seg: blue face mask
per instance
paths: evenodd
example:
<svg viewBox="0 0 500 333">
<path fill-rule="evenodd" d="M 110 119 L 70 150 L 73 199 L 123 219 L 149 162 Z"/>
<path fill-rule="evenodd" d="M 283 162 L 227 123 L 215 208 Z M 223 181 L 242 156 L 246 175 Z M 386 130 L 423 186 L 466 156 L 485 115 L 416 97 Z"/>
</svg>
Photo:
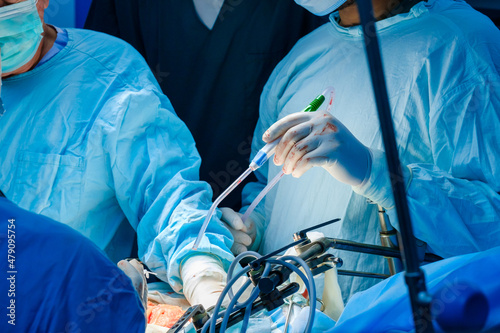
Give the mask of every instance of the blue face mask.
<svg viewBox="0 0 500 333">
<path fill-rule="evenodd" d="M 37 11 L 35 0 L 27 0 L 22 2 L 2 7 L 0 7 L 0 39 L 1 59 L 2 73 L 8 73 L 13 72 L 28 63 L 35 55 L 38 49 L 42 39 L 43 28 L 42 23 Z"/>
<path fill-rule="evenodd" d="M 318 16 L 323 16 L 331 13 L 337 9 L 348 0 L 295 0 L 296 3 L 304 8 L 310 12 Z"/>
</svg>

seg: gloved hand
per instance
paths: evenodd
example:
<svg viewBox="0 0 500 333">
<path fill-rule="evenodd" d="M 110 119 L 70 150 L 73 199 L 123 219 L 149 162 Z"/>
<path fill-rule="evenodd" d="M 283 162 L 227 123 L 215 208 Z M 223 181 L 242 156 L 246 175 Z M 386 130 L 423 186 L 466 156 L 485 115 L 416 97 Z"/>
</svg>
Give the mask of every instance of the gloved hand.
<svg viewBox="0 0 500 333">
<path fill-rule="evenodd" d="M 233 254 L 237 255 L 246 251 L 251 247 L 255 240 L 257 235 L 257 229 L 254 221 L 249 217 L 244 224 L 241 218 L 243 215 L 234 211 L 230 208 L 221 208 L 222 216 L 221 220 L 225 223 L 233 236 L 234 242 L 231 250 Z"/>
<path fill-rule="evenodd" d="M 139 261 L 135 259 L 129 260 L 121 260 L 117 265 L 132 281 L 132 283 L 139 296 L 144 307 L 144 309 L 147 309 L 148 297 L 148 289 L 146 277 L 144 271 L 144 266 Z"/>
<path fill-rule="evenodd" d="M 183 281 L 183 294 L 191 305 L 202 304 L 207 309 L 215 305 L 226 284 L 226 274 L 219 260 L 212 256 L 205 254 L 200 254 L 189 258 L 181 265 L 181 277 Z"/>
<path fill-rule="evenodd" d="M 313 166 L 320 166 L 327 170 L 331 175 L 340 181 L 353 186 L 359 185 L 369 176 L 372 158 L 369 149 L 358 141 L 341 122 L 327 112 L 318 111 L 309 113 L 301 112 L 288 115 L 271 126 L 263 135 L 263 139 L 267 144 L 282 136 L 281 142 L 277 145 L 274 161 L 276 165 L 283 165 L 284 174 L 291 174 L 295 177 L 300 177 Z"/>
</svg>

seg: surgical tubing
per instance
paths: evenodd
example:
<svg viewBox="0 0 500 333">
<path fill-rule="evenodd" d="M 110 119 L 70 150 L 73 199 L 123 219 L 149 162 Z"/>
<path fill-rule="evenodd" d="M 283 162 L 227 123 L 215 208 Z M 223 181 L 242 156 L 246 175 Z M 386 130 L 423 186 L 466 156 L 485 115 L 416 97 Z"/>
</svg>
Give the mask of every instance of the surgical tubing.
<svg viewBox="0 0 500 333">
<path fill-rule="evenodd" d="M 212 318 L 210 318 L 204 325 L 202 328 L 202 329 L 201 333 L 206 333 L 206 332 L 209 328 L 212 322 Z M 221 316 L 225 315 L 227 311 L 225 310 L 224 310 L 219 313 L 219 316 Z"/>
<path fill-rule="evenodd" d="M 234 305 L 239 309 L 249 306 L 248 305 L 253 303 L 254 301 L 258 296 L 260 292 L 260 290 L 258 286 L 256 286 L 247 300 L 241 303 L 237 303 Z M 268 276 L 270 272 L 272 267 L 271 264 L 270 264 L 266 262 L 266 264 L 264 270 L 262 274 L 262 277 L 266 277 Z M 236 299 L 236 302 L 242 296 L 236 297 L 235 295 L 232 300 Z M 244 288 L 243 290 L 243 291 L 247 288 Z M 250 278 L 249 281 L 251 282 Z"/>
<path fill-rule="evenodd" d="M 226 322 L 225 326 L 221 326 L 220 332 L 224 332 L 228 321 L 230 316 L 233 311 L 233 307 L 236 306 L 236 311 L 242 308 L 246 308 L 242 326 L 241 332 L 245 332 L 247 327 L 254 301 L 258 298 L 260 291 L 258 286 L 255 287 L 250 296 L 247 300 L 239 304 L 235 304 L 241 296 L 244 291 L 249 287 L 247 283 L 251 283 L 250 278 L 240 289 L 235 297 L 231 301 L 228 307 L 224 316 L 223 323 Z M 266 262 L 265 268 L 262 277 L 267 277 L 270 272 L 272 267 L 270 263 Z M 224 327 L 224 330 L 221 329 Z"/>
<path fill-rule="evenodd" d="M 249 303 L 253 303 L 254 299 L 256 299 L 259 293 L 258 287 L 254 288 L 250 296 L 247 300 L 242 303 L 238 304 L 237 302 L 241 296 L 243 292 L 247 289 L 251 280 L 249 279 L 239 290 L 236 295 L 229 295 L 233 292 L 231 287 L 228 291 L 228 294 L 231 300 L 231 302 L 227 309 L 228 311 L 231 310 L 234 305 L 239 309 L 240 308 L 246 307 Z M 254 254 L 249 254 L 250 250 L 248 252 L 240 254 L 233 262 L 239 262 L 242 258 L 250 256 L 254 257 Z M 267 276 L 271 269 L 271 265 L 266 265 L 262 276 Z M 228 281 L 232 280 L 232 271 L 234 268 L 234 266 L 229 268 L 227 278 Z"/>
<path fill-rule="evenodd" d="M 222 292 L 218 300 L 213 312 L 212 318 L 203 326 L 202 333 L 206 333 L 210 326 L 210 333 L 214 333 L 218 317 L 224 315 L 223 321 L 221 327 L 220 332 L 224 332 L 228 324 L 229 318 L 235 307 L 237 311 L 242 308 L 246 308 L 241 331 L 245 333 L 249 320 L 252 306 L 260 291 L 258 287 L 253 290 L 248 300 L 240 304 L 236 303 L 249 286 L 251 282 L 250 280 L 245 283 L 231 299 L 231 301 L 227 309 L 219 314 L 220 308 L 225 297 L 231 290 L 233 285 L 242 275 L 248 273 L 251 269 L 249 265 L 232 278 L 233 271 L 240 260 L 248 256 L 257 258 L 261 257 L 257 252 L 248 251 L 237 256 L 229 268 L 228 273 L 228 283 Z M 287 267 L 296 273 L 303 281 L 309 294 L 310 300 L 312 299 L 315 305 L 316 293 L 313 276 L 307 264 L 300 257 L 287 256 L 276 259 L 270 259 L 266 260 L 266 264 L 262 276 L 265 277 L 270 273 L 271 265 L 279 265 Z M 306 333 L 312 332 L 315 315 L 315 306 L 312 305 L 308 321 Z M 296 267 L 290 263 L 286 262 L 286 260 L 294 261 L 304 269 L 306 275 Z"/>
<path fill-rule="evenodd" d="M 290 269 L 296 273 L 300 277 L 304 283 L 311 299 L 313 299 L 314 305 L 316 301 L 316 291 L 313 276 L 308 265 L 302 259 L 298 257 L 287 256 L 276 259 L 268 259 L 266 262 L 266 267 L 261 277 L 267 277 L 270 272 L 271 264 L 284 266 Z M 315 305 L 310 313 L 307 327 L 311 328 L 305 332 L 307 333 L 312 332 L 314 322 L 315 314 Z M 239 308 L 247 307 L 252 305 L 253 301 L 257 298 L 257 295 L 254 297 L 251 296 L 248 300 L 241 304 L 240 304 Z M 289 260 L 297 262 L 304 270 L 307 273 L 305 274 L 301 271 L 295 266 L 285 261 L 285 260 Z M 258 287 L 251 294 L 258 293 Z M 245 332 L 242 325 L 242 332 Z M 251 311 L 251 308 L 247 311 Z"/>
<path fill-rule="evenodd" d="M 251 270 L 251 267 L 247 266 L 242 271 L 238 272 L 234 278 L 230 280 L 222 292 L 215 306 L 213 311 L 212 318 L 205 324 L 203 328 L 202 333 L 206 332 L 207 328 L 210 327 L 210 333 L 215 333 L 215 329 L 217 321 L 217 319 L 219 316 L 219 312 L 223 301 L 228 291 L 239 278 Z"/>
<path fill-rule="evenodd" d="M 262 149 L 258 151 L 256 155 L 252 160 L 249 167 L 254 171 L 255 171 L 264 165 L 275 152 L 275 150 L 277 146 L 281 140 L 281 138 L 277 138 L 277 139 L 265 145 Z"/>
<path fill-rule="evenodd" d="M 246 332 L 248 325 L 251 313 L 252 306 L 253 304 L 251 303 L 246 307 L 243 321 L 241 329 L 241 332 Z"/>
<path fill-rule="evenodd" d="M 330 96 L 328 105 L 327 106 L 326 112 L 329 113 L 330 113 L 333 106 L 333 103 L 335 99 L 335 89 L 334 91 L 333 87 L 329 87 L 325 92 L 330 92 Z"/>
<path fill-rule="evenodd" d="M 281 265 L 289 268 L 295 272 L 300 278 L 304 283 L 309 294 L 309 292 L 310 288 L 308 288 L 308 286 L 311 287 L 312 289 L 312 286 L 309 281 L 306 275 L 302 272 L 295 266 L 291 264 L 286 262 L 279 259 L 270 259 L 270 261 L 271 263 Z M 294 267 L 296 268 L 294 268 L 290 267 L 290 265 Z"/>
<path fill-rule="evenodd" d="M 236 298 L 235 296 L 226 310 L 224 316 L 223 325 L 225 321 L 224 331 L 221 326 L 220 332 L 224 332 L 225 330 L 231 314 L 234 310 L 233 311 L 234 306 L 237 310 L 244 308 L 246 308 L 245 313 L 245 319 L 248 312 L 248 317 L 250 316 L 254 301 L 258 298 L 260 291 L 259 287 L 255 287 L 250 296 L 245 302 L 237 304 L 237 301 L 241 296 L 251 282 L 250 278 L 238 292 L 239 295 Z M 267 271 L 269 272 L 271 268 L 269 264 L 269 268 Z M 243 328 L 241 332 L 244 332 Z"/>
<path fill-rule="evenodd" d="M 256 155 L 252 160 L 250 167 L 254 171 L 259 168 L 268 161 L 270 157 L 274 154 L 277 146 L 281 140 L 281 137 L 265 145 Z M 325 100 L 327 96 L 329 97 L 328 101 L 327 112 L 329 113 L 333 105 L 335 94 L 333 87 L 329 87 L 323 91 L 323 93 L 310 103 L 302 112 L 313 112 L 319 109 Z M 273 178 L 254 200 L 242 218 L 242 221 L 245 222 L 253 211 L 263 198 L 279 181 L 284 174 L 282 170 L 281 172 Z"/>
<path fill-rule="evenodd" d="M 220 332 L 224 332 L 226 329 L 229 319 L 234 307 L 238 300 L 242 295 L 245 290 L 250 286 L 251 282 L 251 280 L 247 280 L 233 298 L 230 303 L 226 310 L 224 317 L 224 318 L 221 325 Z"/>
<path fill-rule="evenodd" d="M 247 251 L 238 255 L 233 261 L 229 267 L 227 274 L 227 281 L 229 281 L 232 279 L 232 275 L 235 268 L 240 261 L 244 258 L 249 257 L 253 257 L 256 259 L 258 259 L 262 257 L 259 253 L 252 251 Z M 231 300 L 233 299 L 234 295 L 232 291 L 232 289 L 228 290 L 228 294 Z"/>
<path fill-rule="evenodd" d="M 290 256 L 284 256 L 277 259 L 272 259 L 268 260 L 268 262 L 282 265 L 292 270 L 299 275 L 299 276 L 303 281 L 309 294 L 310 306 L 311 311 L 310 312 L 308 321 L 305 333 L 311 333 L 313 327 L 315 315 L 316 305 L 316 292 L 314 280 L 312 273 L 309 267 L 306 262 L 302 259 L 298 257 Z M 299 264 L 303 268 L 307 278 L 304 275 L 297 267 L 285 261 L 287 260 L 294 261 Z"/>
<path fill-rule="evenodd" d="M 276 147 L 279 143 L 281 141 L 281 137 L 265 145 L 262 149 L 258 151 L 256 155 L 252 160 L 250 164 L 250 168 L 254 171 L 264 165 L 275 152 Z M 326 97 L 329 93 L 330 97 L 329 106 L 331 106 L 333 102 L 334 90 L 332 87 L 328 87 L 328 88 L 324 90 L 322 94 L 317 96 L 308 106 L 300 112 L 316 112 L 326 99 Z"/>
<path fill-rule="evenodd" d="M 231 289 L 234 283 L 244 274 L 245 274 L 251 270 L 251 266 L 246 266 L 243 270 L 236 274 L 236 276 L 229 281 L 227 285 L 222 292 L 215 307 L 213 311 L 212 318 L 203 326 L 202 333 L 205 333 L 210 326 L 210 333 L 215 332 L 215 328 L 217 323 L 217 318 L 223 314 L 219 313 L 222 303 L 225 297 Z M 259 291 L 257 286 L 253 291 L 249 299 L 241 304 L 237 304 L 238 309 L 250 306 L 250 310 L 255 299 L 258 297 Z M 267 275 L 271 269 L 271 265 L 269 263 L 264 270 L 264 275 Z M 224 316 L 231 315 L 229 308 L 223 312 Z M 241 291 L 242 293 L 246 288 L 240 289 L 237 294 Z M 238 301 L 239 296 L 232 299 Z M 243 253 L 244 254 L 248 255 L 248 253 Z M 219 332 L 223 332 L 222 330 Z"/>
<path fill-rule="evenodd" d="M 253 169 L 249 168 L 241 175 L 215 200 L 210 209 L 199 232 L 196 240 L 193 246 L 192 250 L 197 250 L 198 247 L 203 237 L 208 226 L 210 220 L 214 214 L 215 210 L 223 199 L 247 177 L 251 174 L 252 170 Z"/>
<path fill-rule="evenodd" d="M 244 224 L 251 214 L 255 209 L 260 202 L 267 194 L 279 181 L 284 175 L 284 173 L 282 169 L 281 172 L 277 174 L 259 194 L 254 200 L 243 216 L 242 220 Z"/>
<path fill-rule="evenodd" d="M 264 165 L 275 152 L 276 147 L 282 139 L 280 137 L 272 142 L 265 145 L 256 155 L 252 160 L 247 170 L 237 179 L 215 200 L 210 209 L 199 232 L 192 249 L 196 251 L 205 233 L 209 223 L 216 209 L 222 200 L 230 193 L 250 174 Z M 329 87 L 324 90 L 322 94 L 316 97 L 302 112 L 313 112 L 319 109 L 325 100 L 328 93 L 330 93 L 330 107 L 333 102 L 334 91 L 332 87 Z"/>
<path fill-rule="evenodd" d="M 246 307 L 249 303 L 253 303 L 253 299 L 252 301 L 249 301 L 253 298 L 257 298 L 258 294 L 259 294 L 260 290 L 257 285 L 257 287 L 255 287 L 249 299 L 240 304 L 239 303 L 240 307 Z M 270 272 L 272 267 L 270 264 L 266 264 L 264 271 L 262 274 L 262 277 L 266 277 L 268 276 Z"/>
</svg>

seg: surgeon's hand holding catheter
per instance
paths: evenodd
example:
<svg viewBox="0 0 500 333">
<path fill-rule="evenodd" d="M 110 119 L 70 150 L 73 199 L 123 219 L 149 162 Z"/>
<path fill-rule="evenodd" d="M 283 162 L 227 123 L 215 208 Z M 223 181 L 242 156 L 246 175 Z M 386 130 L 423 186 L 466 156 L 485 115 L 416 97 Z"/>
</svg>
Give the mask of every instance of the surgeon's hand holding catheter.
<svg viewBox="0 0 500 333">
<path fill-rule="evenodd" d="M 200 230 L 197 238 L 193 246 L 193 250 L 197 250 L 209 223 L 216 209 L 222 200 L 248 176 L 252 172 L 256 170 L 266 163 L 274 154 L 276 148 L 280 142 L 280 138 L 276 136 L 276 140 L 268 142 L 256 155 L 252 160 L 247 170 L 238 178 L 214 201 Z M 228 208 L 222 209 L 223 215 L 222 219 L 227 224 L 235 239 L 235 244 L 232 248 L 233 252 L 242 252 L 246 250 L 247 246 L 255 240 L 255 226 L 252 227 L 253 224 L 249 218 L 244 225 L 241 219 L 241 215 Z M 333 101 L 333 88 L 329 87 L 320 95 L 313 100 L 301 113 L 308 113 L 317 111 L 326 99 L 326 96 L 330 96 L 330 100 L 329 104 L 331 105 Z"/>
<path fill-rule="evenodd" d="M 273 178 L 254 200 L 243 215 L 235 212 L 231 209 L 227 208 L 222 208 L 222 219 L 228 226 L 235 240 L 231 250 L 235 254 L 239 254 L 247 250 L 255 241 L 257 237 L 257 229 L 254 221 L 250 217 L 256 207 L 265 196 L 281 179 L 285 173 L 283 169 Z M 329 96 L 327 108 L 325 112 L 329 114 L 332 108 L 335 96 L 334 88 L 330 87 L 323 92 L 322 96 Z M 283 137 L 279 137 L 266 145 L 277 144 L 283 141 Z M 256 159 L 259 158 L 257 154 Z"/>
<path fill-rule="evenodd" d="M 263 135 L 263 140 L 268 143 L 282 137 L 276 148 L 274 159 L 275 165 L 283 165 L 283 172 L 298 178 L 311 168 L 315 166 L 321 166 L 339 181 L 354 186 L 362 184 L 368 177 L 371 170 L 372 158 L 370 149 L 357 140 L 355 136 L 337 119 L 327 111 L 326 112 L 306 113 L 295 113 L 287 116 L 273 124 Z"/>
<path fill-rule="evenodd" d="M 238 213 L 229 208 L 221 208 L 222 214 L 222 220 L 227 226 L 234 238 L 234 242 L 231 250 L 233 254 L 238 255 L 250 249 L 257 239 L 257 235 L 258 229 L 254 221 L 250 216 L 256 207 L 267 194 L 281 179 L 284 175 L 283 170 L 275 176 L 259 194 L 248 208 L 245 214 Z M 327 112 L 329 112 L 332 107 L 335 95 L 333 87 L 329 87 L 304 109 L 299 113 L 306 113 L 315 112 L 322 105 L 324 101 L 328 101 Z M 267 144 L 255 157 L 252 162 L 262 159 L 266 161 L 274 154 L 276 147 L 280 142 L 282 138 L 279 138 Z"/>
</svg>

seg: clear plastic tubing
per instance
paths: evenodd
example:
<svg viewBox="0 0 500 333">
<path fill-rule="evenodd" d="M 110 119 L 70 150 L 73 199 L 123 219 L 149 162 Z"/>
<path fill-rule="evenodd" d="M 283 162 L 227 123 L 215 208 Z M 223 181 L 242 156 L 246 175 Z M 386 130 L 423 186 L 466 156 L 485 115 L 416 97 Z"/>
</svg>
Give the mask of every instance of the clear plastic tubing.
<svg viewBox="0 0 500 333">
<path fill-rule="evenodd" d="M 205 233 L 209 223 L 216 209 L 222 200 L 230 193 L 246 178 L 254 171 L 256 170 L 266 163 L 270 157 L 274 154 L 276 147 L 280 141 L 280 138 L 268 144 L 259 151 L 255 157 L 251 162 L 249 168 L 237 179 L 215 200 L 210 209 L 200 230 L 196 240 L 192 249 L 197 250 L 200 243 Z"/>
<path fill-rule="evenodd" d="M 256 207 L 260 202 L 267 194 L 279 181 L 284 175 L 284 173 L 282 169 L 268 184 L 259 194 L 254 200 L 245 213 L 242 218 L 242 221 L 245 222 L 253 211 L 254 211 Z"/>
<path fill-rule="evenodd" d="M 210 220 L 214 214 L 215 210 L 223 199 L 230 193 L 247 177 L 251 174 L 253 170 L 249 167 L 246 171 L 229 186 L 214 202 L 211 207 L 208 213 L 200 230 L 197 238 L 193 247 L 193 250 L 197 250 L 198 247 L 203 237 L 208 226 Z"/>
<path fill-rule="evenodd" d="M 225 190 L 213 203 L 206 217 L 195 242 L 192 249 L 196 251 L 205 233 L 209 223 L 216 209 L 222 200 L 230 193 L 250 174 L 264 165 L 275 152 L 275 150 L 281 139 L 280 137 L 272 142 L 265 145 L 256 155 L 252 160 L 248 169 Z M 326 96 L 330 96 L 329 107 L 330 109 L 333 102 L 334 90 L 329 86 L 325 91 L 309 104 L 302 112 L 314 112 L 319 108 L 326 98 Z M 283 174 L 281 173 L 270 182 L 262 192 L 267 191 L 263 195 L 261 192 L 254 202 L 260 197 L 259 202 L 254 203 L 256 206 L 265 195 L 281 178 Z M 242 221 L 246 221 L 245 217 Z"/>
<path fill-rule="evenodd" d="M 248 169 L 237 179 L 215 200 L 210 209 L 200 230 L 192 250 L 197 250 L 198 247 L 204 235 L 210 221 L 216 209 L 222 200 L 230 193 L 246 178 L 254 171 L 256 170 L 266 163 L 269 158 L 274 154 L 276 147 L 280 140 L 281 139 L 277 139 L 260 150 L 256 156 L 252 161 Z"/>
<path fill-rule="evenodd" d="M 281 179 L 285 175 L 282 169 L 281 172 L 277 174 L 259 194 L 254 200 L 245 213 L 242 218 L 242 221 L 245 222 L 253 211 L 254 211 L 256 207 L 260 202 L 268 193 Z M 328 87 L 323 93 L 322 96 L 329 97 L 328 101 L 327 110 L 325 111 L 329 112 L 331 111 L 335 97 L 334 89 L 332 87 Z M 263 150 L 267 147 L 265 147 L 261 150 Z M 274 154 L 274 149 L 273 152 Z"/>
</svg>

